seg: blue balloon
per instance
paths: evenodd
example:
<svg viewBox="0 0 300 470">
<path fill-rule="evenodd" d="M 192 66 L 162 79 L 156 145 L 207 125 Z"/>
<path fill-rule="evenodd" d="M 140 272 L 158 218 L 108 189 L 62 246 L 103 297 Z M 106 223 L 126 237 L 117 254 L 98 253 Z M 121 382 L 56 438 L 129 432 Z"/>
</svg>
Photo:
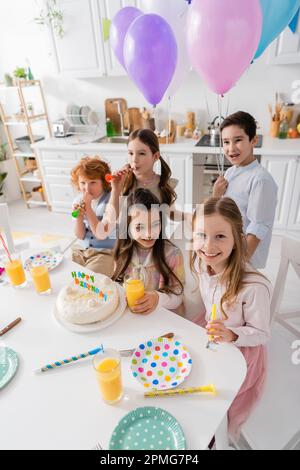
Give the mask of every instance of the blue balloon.
<svg viewBox="0 0 300 470">
<path fill-rule="evenodd" d="M 300 5 L 300 0 L 260 0 L 263 14 L 263 21 L 262 36 L 256 53 L 254 59 L 258 58 L 275 38 L 286 28 L 295 15 Z"/>
</svg>

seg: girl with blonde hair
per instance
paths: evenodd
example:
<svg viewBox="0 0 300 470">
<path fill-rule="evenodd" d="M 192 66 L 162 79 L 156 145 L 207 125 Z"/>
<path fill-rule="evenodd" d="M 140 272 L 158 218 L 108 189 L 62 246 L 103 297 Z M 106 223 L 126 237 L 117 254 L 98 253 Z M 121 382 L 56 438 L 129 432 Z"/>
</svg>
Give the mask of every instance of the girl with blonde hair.
<svg viewBox="0 0 300 470">
<path fill-rule="evenodd" d="M 269 338 L 271 285 L 268 280 L 249 265 L 246 260 L 246 242 L 243 230 L 243 223 L 241 214 L 236 204 L 231 198 L 208 198 L 204 203 L 198 206 L 193 216 L 193 249 L 191 259 L 191 267 L 198 277 L 200 290 L 204 301 L 205 311 L 201 312 L 196 322 L 207 329 L 207 334 L 212 335 L 217 343 L 231 343 L 240 349 L 245 358 L 247 365 L 247 376 L 238 394 L 228 412 L 229 432 L 234 441 L 238 439 L 240 427 L 247 419 L 254 405 L 260 397 L 266 377 L 266 355 L 265 344 Z M 216 321 L 211 321 L 212 307 L 215 303 L 217 308 L 217 317 Z"/>
</svg>

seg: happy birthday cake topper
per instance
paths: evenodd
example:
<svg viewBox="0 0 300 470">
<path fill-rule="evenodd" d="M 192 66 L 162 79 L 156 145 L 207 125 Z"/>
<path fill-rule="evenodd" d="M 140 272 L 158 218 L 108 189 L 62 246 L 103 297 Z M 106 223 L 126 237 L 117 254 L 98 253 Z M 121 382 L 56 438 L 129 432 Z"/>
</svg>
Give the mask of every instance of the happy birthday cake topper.
<svg viewBox="0 0 300 470">
<path fill-rule="evenodd" d="M 97 295 L 101 298 L 103 298 L 105 302 L 106 302 L 108 298 L 108 294 L 104 292 L 94 285 L 95 281 L 95 276 L 93 275 L 88 275 L 82 272 L 78 272 L 74 271 L 71 274 L 75 284 L 76 285 L 89 291 Z"/>
</svg>

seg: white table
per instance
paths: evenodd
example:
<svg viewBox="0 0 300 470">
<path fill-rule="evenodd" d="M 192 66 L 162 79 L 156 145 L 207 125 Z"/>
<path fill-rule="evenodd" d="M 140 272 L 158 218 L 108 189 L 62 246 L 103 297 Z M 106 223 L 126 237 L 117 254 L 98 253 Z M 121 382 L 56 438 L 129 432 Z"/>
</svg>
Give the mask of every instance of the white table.
<svg viewBox="0 0 300 470">
<path fill-rule="evenodd" d="M 3 337 L 0 344 L 6 344 L 19 354 L 20 366 L 16 376 L 0 393 L 0 449 L 91 449 L 98 441 L 107 450 L 113 429 L 124 415 L 139 406 L 157 406 L 165 409 L 173 415 L 183 427 L 188 449 L 205 449 L 222 422 L 244 379 L 246 372 L 245 360 L 237 348 L 227 344 L 220 346 L 216 353 L 206 349 L 207 335 L 200 327 L 164 309 L 160 309 L 147 316 L 135 315 L 127 311 L 117 323 L 101 331 L 87 334 L 76 334 L 62 328 L 53 317 L 52 310 L 59 289 L 71 279 L 71 271 L 79 267 L 66 259 L 62 265 L 50 273 L 54 292 L 48 297 L 38 296 L 34 291 L 33 286 L 17 291 L 9 286 L 0 286 L 0 328 L 21 315 L 23 321 Z M 102 342 L 106 346 L 120 349 L 137 346 L 141 342 L 171 331 L 188 346 L 193 362 L 192 372 L 183 386 L 194 386 L 214 383 L 218 391 L 218 396 L 198 395 L 145 399 L 143 387 L 133 378 L 130 369 L 130 358 L 122 358 L 122 369 L 125 397 L 117 405 L 109 406 L 102 402 L 90 359 L 84 360 L 70 366 L 40 375 L 34 375 L 34 370 L 50 362 L 92 349 Z"/>
</svg>

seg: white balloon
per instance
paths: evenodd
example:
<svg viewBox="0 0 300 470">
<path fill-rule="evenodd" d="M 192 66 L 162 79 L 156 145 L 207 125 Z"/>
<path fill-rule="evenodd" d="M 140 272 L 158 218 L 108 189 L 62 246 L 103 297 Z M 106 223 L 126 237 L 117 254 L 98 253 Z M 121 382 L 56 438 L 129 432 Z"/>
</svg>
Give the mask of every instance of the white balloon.
<svg viewBox="0 0 300 470">
<path fill-rule="evenodd" d="M 155 13 L 161 16 L 169 23 L 173 30 L 176 39 L 178 50 L 178 55 L 177 66 L 172 80 L 164 96 L 172 97 L 173 96 L 185 80 L 191 68 L 186 42 L 186 19 L 189 6 L 188 3 L 183 0 L 140 0 L 140 7 L 144 13 Z"/>
<path fill-rule="evenodd" d="M 166 20 L 170 20 L 172 17 L 177 18 L 186 12 L 188 8 L 188 4 L 183 0 L 140 0 L 140 8 L 146 13 L 155 13 L 163 16 Z"/>
</svg>

